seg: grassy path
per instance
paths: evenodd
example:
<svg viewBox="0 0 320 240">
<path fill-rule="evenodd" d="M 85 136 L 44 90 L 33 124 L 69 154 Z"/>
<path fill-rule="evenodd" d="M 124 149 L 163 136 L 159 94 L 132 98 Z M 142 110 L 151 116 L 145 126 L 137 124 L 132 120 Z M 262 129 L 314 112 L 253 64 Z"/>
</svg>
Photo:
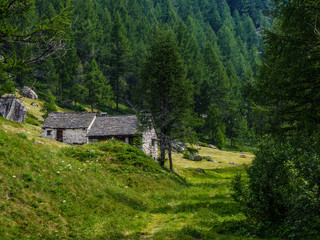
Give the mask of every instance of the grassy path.
<svg viewBox="0 0 320 240">
<path fill-rule="evenodd" d="M 217 150 L 205 148 L 199 148 L 201 154 L 205 153 L 218 161 L 220 163 L 214 163 L 205 161 L 197 162 L 193 162 L 182 159 L 181 155 L 176 154 L 174 158 L 175 170 L 179 175 L 185 178 L 186 182 L 185 186 L 170 193 L 158 193 L 158 197 L 165 200 L 154 206 L 145 214 L 149 221 L 146 227 L 140 231 L 142 232 L 136 239 L 223 239 L 233 240 L 244 239 L 258 239 L 251 234 L 245 226 L 244 217 L 239 210 L 239 206 L 231 199 L 231 182 L 236 173 L 245 171 L 243 164 L 249 164 L 252 159 L 252 155 L 248 154 L 241 154 L 237 152 L 225 152 Z M 230 162 L 236 162 L 237 164 L 230 164 Z"/>
</svg>

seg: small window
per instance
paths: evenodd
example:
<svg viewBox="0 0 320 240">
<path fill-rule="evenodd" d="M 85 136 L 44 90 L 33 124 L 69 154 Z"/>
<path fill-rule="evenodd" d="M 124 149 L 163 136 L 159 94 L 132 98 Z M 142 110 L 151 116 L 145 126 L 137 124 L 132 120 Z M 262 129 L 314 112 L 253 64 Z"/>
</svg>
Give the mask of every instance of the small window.
<svg viewBox="0 0 320 240">
<path fill-rule="evenodd" d="M 52 130 L 47 130 L 47 136 L 51 136 L 52 134 Z"/>
<path fill-rule="evenodd" d="M 152 139 L 152 146 L 155 146 L 156 144 L 156 139 Z"/>
</svg>

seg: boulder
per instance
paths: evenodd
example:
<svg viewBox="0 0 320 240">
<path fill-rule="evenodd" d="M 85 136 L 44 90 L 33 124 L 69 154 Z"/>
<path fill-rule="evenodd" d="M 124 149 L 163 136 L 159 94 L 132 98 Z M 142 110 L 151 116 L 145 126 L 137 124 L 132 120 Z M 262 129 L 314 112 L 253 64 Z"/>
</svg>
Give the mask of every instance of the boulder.
<svg viewBox="0 0 320 240">
<path fill-rule="evenodd" d="M 209 146 L 208 144 L 208 147 L 213 149 L 217 149 L 218 148 L 210 144 Z"/>
<path fill-rule="evenodd" d="M 195 154 L 190 154 L 189 156 L 189 160 L 194 161 L 202 161 L 203 157 L 197 153 L 193 153 Z"/>
<path fill-rule="evenodd" d="M 23 94 L 23 96 L 31 99 L 38 99 L 38 97 L 36 93 L 30 88 L 26 86 L 24 86 L 22 90 Z"/>
<path fill-rule="evenodd" d="M 238 163 L 234 162 L 229 162 L 229 164 L 236 165 Z"/>
<path fill-rule="evenodd" d="M 184 143 L 180 142 L 173 141 L 172 144 L 172 151 L 174 152 L 183 153 L 187 149 Z"/>
<path fill-rule="evenodd" d="M 74 106 L 74 102 L 71 100 L 66 100 L 62 102 L 64 103 L 62 104 L 69 106 Z"/>
<path fill-rule="evenodd" d="M 209 156 L 204 156 L 204 160 L 205 159 L 210 162 L 214 163 L 218 163 L 218 162 L 214 160 Z"/>
<path fill-rule="evenodd" d="M 7 94 L 0 97 L 0 115 L 9 120 L 21 123 L 25 121 L 27 112 L 27 109 L 25 105 L 21 103 L 16 99 L 14 94 Z"/>
</svg>

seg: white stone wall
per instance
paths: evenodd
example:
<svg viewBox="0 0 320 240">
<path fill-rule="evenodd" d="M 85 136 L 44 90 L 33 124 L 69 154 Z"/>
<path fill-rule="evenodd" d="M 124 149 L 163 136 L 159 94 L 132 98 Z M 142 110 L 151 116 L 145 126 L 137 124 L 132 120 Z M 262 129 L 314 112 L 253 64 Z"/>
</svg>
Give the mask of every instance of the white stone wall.
<svg viewBox="0 0 320 240">
<path fill-rule="evenodd" d="M 147 131 L 142 134 L 142 148 L 143 152 L 151 156 L 155 161 L 158 157 L 158 146 L 157 137 L 156 133 L 154 129 Z"/>
<path fill-rule="evenodd" d="M 64 129 L 63 132 L 63 142 L 69 144 L 86 144 L 88 143 L 88 139 L 86 136 L 87 133 L 87 129 Z M 47 129 L 42 129 L 42 132 L 41 137 L 47 138 L 49 139 L 56 140 L 56 136 L 57 130 L 55 129 L 45 128 Z M 47 130 L 51 130 L 51 135 L 48 136 L 47 134 Z"/>
<path fill-rule="evenodd" d="M 88 138 L 86 137 L 87 131 L 87 129 L 65 129 L 63 132 L 63 141 L 64 143 L 73 144 L 87 144 L 88 142 Z"/>
<path fill-rule="evenodd" d="M 56 129 L 46 128 L 44 129 L 42 129 L 41 137 L 50 139 L 55 140 L 56 140 Z M 48 136 L 47 134 L 47 130 L 51 130 L 51 135 Z"/>
</svg>

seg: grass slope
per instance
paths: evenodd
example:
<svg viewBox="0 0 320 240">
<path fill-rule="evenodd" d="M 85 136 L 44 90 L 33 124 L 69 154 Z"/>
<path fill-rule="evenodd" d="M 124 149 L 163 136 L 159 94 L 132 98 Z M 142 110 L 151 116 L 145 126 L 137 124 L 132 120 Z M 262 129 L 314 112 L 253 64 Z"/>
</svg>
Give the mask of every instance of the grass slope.
<svg viewBox="0 0 320 240">
<path fill-rule="evenodd" d="M 182 159 L 180 155 L 175 155 L 174 162 L 177 174 L 171 174 L 161 169 L 151 158 L 146 156 L 138 149 L 115 141 L 71 147 L 51 140 L 39 138 L 40 128 L 26 123 L 22 124 L 13 123 L 0 117 L 0 239 L 232 239 L 257 239 L 248 229 L 238 206 L 231 199 L 230 183 L 235 173 L 244 171 L 242 163 L 251 163 L 251 154 L 243 158 L 240 153 L 225 152 L 201 147 L 199 153 L 209 155 L 221 163 L 203 162 L 193 162 Z M 237 165 L 230 165 L 231 161 L 237 162 Z"/>
</svg>

